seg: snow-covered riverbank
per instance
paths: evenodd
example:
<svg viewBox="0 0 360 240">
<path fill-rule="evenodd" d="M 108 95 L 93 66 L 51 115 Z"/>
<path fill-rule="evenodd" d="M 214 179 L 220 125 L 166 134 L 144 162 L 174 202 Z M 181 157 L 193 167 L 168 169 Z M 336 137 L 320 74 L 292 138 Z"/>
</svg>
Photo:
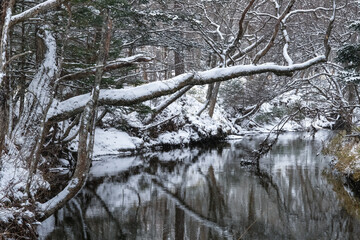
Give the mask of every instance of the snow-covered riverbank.
<svg viewBox="0 0 360 240">
<path fill-rule="evenodd" d="M 191 94 L 187 94 L 177 101 L 172 104 L 156 117 L 152 123 L 145 125 L 141 119 L 142 117 L 137 112 L 133 112 L 126 114 L 120 110 L 116 110 L 104 117 L 102 121 L 102 126 L 97 128 L 95 135 L 94 156 L 98 157 L 102 155 L 125 154 L 136 151 L 143 151 L 157 147 L 166 146 L 185 146 L 196 142 L 220 140 L 233 136 L 251 133 L 268 132 L 275 130 L 288 131 L 316 131 L 322 128 L 331 128 L 333 123 L 321 116 L 314 118 L 310 118 L 306 116 L 296 117 L 287 119 L 281 115 L 286 115 L 300 102 L 300 98 L 292 94 L 284 94 L 261 106 L 257 112 L 249 117 L 245 118 L 240 122 L 238 120 L 242 115 L 227 113 L 220 103 L 217 107 L 212 118 L 205 112 L 200 115 L 198 113 L 202 107 L 205 100 L 200 98 L 205 94 L 195 94 L 202 91 L 198 89 Z M 157 100 L 157 102 L 146 102 L 148 106 L 160 104 L 161 100 Z M 73 146 L 76 150 L 76 141 Z"/>
</svg>

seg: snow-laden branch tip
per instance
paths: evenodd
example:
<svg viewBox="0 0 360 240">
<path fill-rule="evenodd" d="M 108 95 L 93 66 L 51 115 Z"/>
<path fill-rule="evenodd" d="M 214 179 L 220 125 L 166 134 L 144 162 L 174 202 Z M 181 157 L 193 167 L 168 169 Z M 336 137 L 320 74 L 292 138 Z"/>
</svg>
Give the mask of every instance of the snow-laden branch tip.
<svg viewBox="0 0 360 240">
<path fill-rule="evenodd" d="M 286 27 L 286 17 L 282 20 L 281 24 L 282 32 L 285 42 L 283 49 L 283 55 L 285 59 L 289 66 L 293 64 L 293 61 L 288 52 L 289 46 L 291 41 L 287 30 Z M 280 6 L 277 0 L 274 0 L 275 7 L 276 9 L 278 19 L 279 18 L 281 17 L 280 14 Z"/>
<path fill-rule="evenodd" d="M 216 23 L 212 20 L 210 18 L 207 13 L 206 9 L 204 7 L 203 11 L 204 10 L 205 17 L 209 22 L 212 26 L 214 26 L 216 30 L 215 29 L 214 33 L 217 33 L 221 40 L 224 40 L 223 34 L 220 30 L 220 25 Z"/>
<path fill-rule="evenodd" d="M 284 27 L 282 30 L 283 36 L 284 36 L 285 44 L 283 48 L 283 55 L 285 59 L 288 64 L 288 65 L 292 65 L 293 63 L 293 61 L 290 56 L 288 52 L 288 49 L 291 41 L 287 31 L 285 27 L 285 24 Z"/>
<path fill-rule="evenodd" d="M 289 12 L 285 18 L 284 19 L 285 23 L 287 20 L 287 19 L 296 14 L 307 13 L 311 13 L 319 11 L 334 11 L 334 8 L 316 7 L 318 8 L 308 9 L 299 9 Z M 345 6 L 346 8 L 346 2 L 343 6 L 337 7 L 335 2 L 335 10 L 339 10 L 344 8 Z"/>
<path fill-rule="evenodd" d="M 55 207 L 69 200 L 69 194 L 70 192 L 74 192 L 77 190 L 79 183 L 79 179 L 77 178 L 73 178 L 65 188 L 53 198 L 51 200 L 44 203 L 39 203 L 37 207 L 40 214 L 39 218 L 45 219 L 52 214 L 47 213 L 49 210 L 50 209 L 55 209 Z M 45 213 L 46 213 L 48 214 L 44 215 L 41 215 Z"/>
<path fill-rule="evenodd" d="M 326 62 L 327 59 L 325 55 L 321 55 L 302 63 L 294 64 L 290 66 L 285 66 L 273 64 L 251 65 L 241 65 L 225 68 L 215 68 L 210 70 L 193 73 L 186 73 L 167 80 L 154 82 L 131 88 L 123 89 L 101 90 L 98 105 L 113 105 L 124 106 L 138 103 L 155 98 L 173 93 L 181 89 L 186 86 L 193 85 L 203 85 L 216 82 L 224 81 L 239 77 L 271 72 L 280 75 L 287 75 L 297 71 L 302 70 L 319 63 Z M 61 102 L 54 103 L 48 115 L 47 120 L 50 121 L 61 121 L 82 112 L 86 104 L 90 97 L 90 94 L 83 94 Z"/>
</svg>

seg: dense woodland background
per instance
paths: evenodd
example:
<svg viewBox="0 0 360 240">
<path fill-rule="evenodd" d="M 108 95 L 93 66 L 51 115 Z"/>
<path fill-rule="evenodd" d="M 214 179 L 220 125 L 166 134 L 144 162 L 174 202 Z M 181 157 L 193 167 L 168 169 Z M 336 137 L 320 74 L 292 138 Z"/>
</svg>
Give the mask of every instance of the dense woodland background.
<svg viewBox="0 0 360 240">
<path fill-rule="evenodd" d="M 358 20 L 359 3 L 353 0 L 321 1 L 297 0 L 222 0 L 212 1 L 140 0 L 128 1 L 120 0 L 28 1 L 3 0 L 1 4 L 0 83 L 0 208 L 4 214 L 0 226 L 10 233 L 18 227 L 9 228 L 9 223 L 25 218 L 28 224 L 34 219 L 44 220 L 79 192 L 85 181 L 91 164 L 96 127 L 115 127 L 145 141 L 153 141 L 161 131 L 177 131 L 189 123 L 197 134 L 197 141 L 213 137 L 219 138 L 275 120 L 282 121 L 309 119 L 312 130 L 322 127 L 345 130 L 349 133 L 355 131 L 359 118 L 360 97 L 358 90 L 360 57 L 357 32 L 360 28 Z M 175 114 L 167 107 L 176 100 L 184 109 L 194 100 L 199 103 L 192 113 L 198 121 L 208 121 L 217 110 L 229 127 L 224 130 L 220 124 L 215 135 L 200 133 L 199 126 L 181 110 Z M 60 157 L 67 159 L 75 166 L 72 177 L 64 189 L 52 189 L 46 172 Z M 24 224 L 21 229 L 33 233 L 32 226 Z M 270 104 L 272 112 L 260 112 Z M 193 100 L 186 99 L 185 95 L 191 96 Z M 69 146 L 75 142 L 75 149 Z"/>
</svg>

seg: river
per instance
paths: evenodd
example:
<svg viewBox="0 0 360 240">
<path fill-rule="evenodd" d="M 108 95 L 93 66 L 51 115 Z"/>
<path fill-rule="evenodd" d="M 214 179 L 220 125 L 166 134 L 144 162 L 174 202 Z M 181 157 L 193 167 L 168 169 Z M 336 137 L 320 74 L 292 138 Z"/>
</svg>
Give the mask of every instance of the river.
<svg viewBox="0 0 360 240">
<path fill-rule="evenodd" d="M 213 147 L 207 146 L 174 150 L 127 157 L 106 156 L 100 161 L 94 162 L 88 182 L 82 191 L 63 208 L 43 223 L 39 228 L 40 239 L 205 239 L 357 239 L 360 234 L 360 200 L 333 174 L 329 164 L 331 158 L 321 155 L 321 147 L 328 141 L 330 132 L 318 132 L 314 138 L 307 133 L 283 133 L 270 152 L 261 158 L 259 166 L 249 164 L 253 153 L 265 135 L 245 136 L 241 139 L 228 141 Z"/>
</svg>

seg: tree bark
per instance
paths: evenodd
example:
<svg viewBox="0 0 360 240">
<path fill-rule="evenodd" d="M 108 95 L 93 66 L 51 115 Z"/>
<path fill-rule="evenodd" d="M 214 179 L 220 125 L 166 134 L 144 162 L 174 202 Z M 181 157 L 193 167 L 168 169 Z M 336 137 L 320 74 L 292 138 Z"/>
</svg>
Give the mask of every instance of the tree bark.
<svg viewBox="0 0 360 240">
<path fill-rule="evenodd" d="M 0 87 L 1 87 L 5 86 L 2 84 L 4 77 L 5 79 L 6 71 L 7 53 L 7 49 L 10 41 L 8 40 L 9 38 L 10 26 L 11 18 L 13 13 L 13 9 L 15 2 L 15 0 L 8 0 L 10 1 L 5 1 L 2 5 L 2 9 L 3 13 L 5 10 L 4 17 L 2 24 L 2 29 L 0 43 Z"/>
<path fill-rule="evenodd" d="M 23 113 L 19 118 L 19 120 L 11 134 L 11 139 L 16 145 L 21 146 L 20 153 L 23 159 L 30 160 L 35 152 L 36 144 L 41 141 L 41 136 L 44 135 L 46 116 L 52 102 L 53 86 L 55 79 L 55 75 L 57 71 L 56 60 L 56 42 L 51 33 L 47 30 L 42 29 L 41 33 L 45 51 L 44 55 L 44 59 L 28 88 L 28 90 L 25 96 L 25 103 Z"/>
<path fill-rule="evenodd" d="M 213 89 L 210 99 L 209 104 L 209 115 L 212 119 L 214 113 L 215 107 L 217 100 L 217 98 L 221 82 L 220 84 L 220 82 L 216 82 Z"/>
<path fill-rule="evenodd" d="M 1 125 L 0 132 L 0 160 L 5 146 L 5 137 L 7 133 L 8 125 L 7 119 L 8 121 L 8 119 L 6 99 L 6 94 L 4 89 L 0 89 L 0 127 Z"/>
<path fill-rule="evenodd" d="M 183 50 L 178 49 L 174 51 L 174 56 L 175 72 L 175 76 L 177 76 L 184 73 L 185 71 L 184 57 Z"/>
<path fill-rule="evenodd" d="M 207 100 L 206 105 L 208 105 L 209 105 L 209 109 L 208 113 L 211 118 L 212 118 L 217 100 L 217 98 L 220 86 L 220 82 L 217 82 L 213 84 L 210 84 L 208 89 L 207 96 Z M 210 56 L 210 66 L 211 68 L 215 68 L 217 65 L 217 58 L 214 54 L 213 56 Z M 204 105 L 204 109 L 206 109 L 207 106 L 205 107 Z M 201 115 L 201 114 L 202 113 L 198 114 Z"/>
</svg>

